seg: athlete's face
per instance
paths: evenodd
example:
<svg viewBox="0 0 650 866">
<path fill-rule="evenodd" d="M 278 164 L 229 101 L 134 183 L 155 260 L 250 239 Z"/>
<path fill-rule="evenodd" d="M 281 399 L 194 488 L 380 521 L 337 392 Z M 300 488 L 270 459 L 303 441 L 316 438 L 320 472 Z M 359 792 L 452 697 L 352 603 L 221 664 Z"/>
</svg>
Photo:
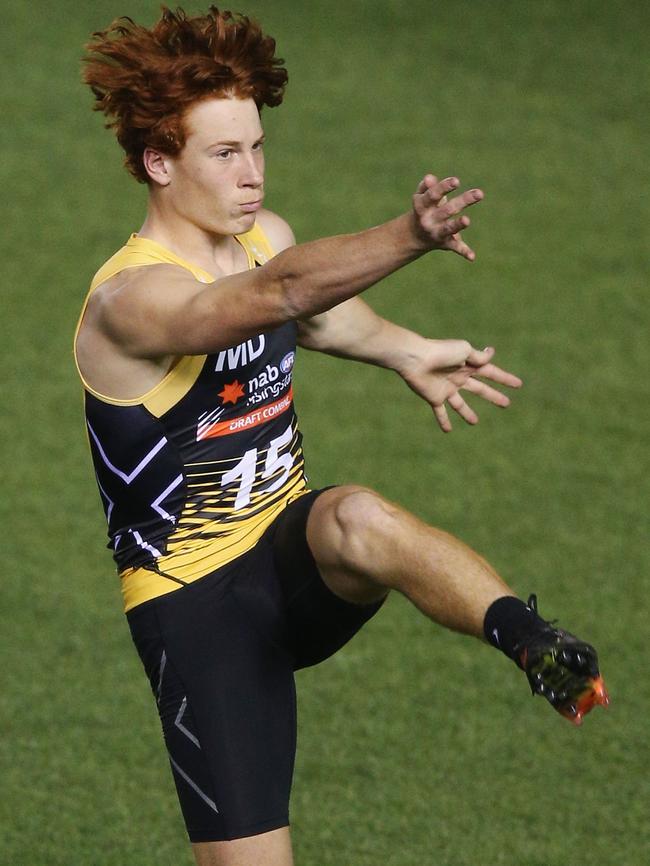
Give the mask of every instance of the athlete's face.
<svg viewBox="0 0 650 866">
<path fill-rule="evenodd" d="M 264 176 L 263 132 L 257 107 L 252 99 L 216 98 L 200 102 L 192 107 L 185 116 L 186 144 L 179 156 L 166 160 L 170 181 L 167 192 L 174 208 L 178 214 L 204 230 L 223 235 L 242 233 L 253 227 L 256 213 L 262 205 Z"/>
</svg>

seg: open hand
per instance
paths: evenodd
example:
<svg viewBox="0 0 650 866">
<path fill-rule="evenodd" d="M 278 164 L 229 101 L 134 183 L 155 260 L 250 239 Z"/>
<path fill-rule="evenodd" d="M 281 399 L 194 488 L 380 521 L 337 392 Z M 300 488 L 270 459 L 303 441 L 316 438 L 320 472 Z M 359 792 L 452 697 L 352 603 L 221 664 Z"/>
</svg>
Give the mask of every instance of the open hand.
<svg viewBox="0 0 650 866">
<path fill-rule="evenodd" d="M 469 217 L 461 212 L 466 208 L 482 200 L 483 192 L 479 189 L 471 189 L 448 200 L 447 195 L 459 187 L 460 181 L 455 177 L 450 177 L 440 181 L 432 174 L 427 174 L 420 183 L 413 197 L 413 210 L 416 226 L 416 232 L 424 244 L 430 249 L 450 250 L 470 261 L 475 260 L 475 253 L 462 239 L 460 233 L 471 224 Z"/>
<path fill-rule="evenodd" d="M 471 425 L 478 423 L 478 416 L 466 402 L 460 392 L 465 390 L 497 406 L 505 408 L 510 404 L 509 397 L 477 377 L 513 388 L 520 388 L 523 382 L 516 376 L 491 363 L 495 350 L 489 347 L 481 351 L 472 347 L 469 342 L 462 340 L 424 340 L 416 356 L 399 369 L 399 373 L 412 390 L 430 404 L 442 431 L 447 433 L 452 429 L 447 410 L 447 404 Z"/>
</svg>

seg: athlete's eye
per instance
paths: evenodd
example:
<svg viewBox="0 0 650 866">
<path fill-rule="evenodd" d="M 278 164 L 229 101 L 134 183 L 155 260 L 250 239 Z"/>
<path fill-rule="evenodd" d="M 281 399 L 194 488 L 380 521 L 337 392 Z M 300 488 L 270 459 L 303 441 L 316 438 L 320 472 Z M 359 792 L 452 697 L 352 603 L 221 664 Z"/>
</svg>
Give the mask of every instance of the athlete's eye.
<svg viewBox="0 0 650 866">
<path fill-rule="evenodd" d="M 253 145 L 252 149 L 255 151 L 260 151 L 263 149 L 264 145 L 264 141 L 258 141 Z"/>
<path fill-rule="evenodd" d="M 220 150 L 215 153 L 216 157 L 221 160 L 226 160 L 230 158 L 234 151 L 231 149 L 223 149 L 225 150 Z"/>
</svg>

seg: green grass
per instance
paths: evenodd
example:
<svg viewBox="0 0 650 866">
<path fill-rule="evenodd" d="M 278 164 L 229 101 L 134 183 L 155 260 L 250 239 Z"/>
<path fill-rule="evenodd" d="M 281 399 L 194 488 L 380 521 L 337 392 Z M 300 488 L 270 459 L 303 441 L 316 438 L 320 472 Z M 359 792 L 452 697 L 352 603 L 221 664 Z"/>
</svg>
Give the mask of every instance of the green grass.
<svg viewBox="0 0 650 866">
<path fill-rule="evenodd" d="M 312 483 L 365 483 L 461 536 L 487 556 L 521 594 L 538 591 L 541 609 L 598 645 L 613 704 L 576 731 L 527 694 L 526 682 L 506 660 L 475 642 L 435 628 L 397 596 L 345 650 L 318 668 L 299 674 L 300 732 L 292 814 L 297 866 L 560 866 L 575 859 L 605 866 L 639 866 L 647 860 L 650 759 L 645 721 L 650 710 L 645 683 L 648 581 L 647 502 L 649 405 L 646 295 L 649 214 L 647 5 L 639 0 L 619 9 L 601 0 L 572 2 L 338 2 L 305 5 L 253 0 L 244 8 L 264 21 L 290 66 L 291 82 L 284 107 L 267 113 L 269 205 L 290 219 L 300 240 L 364 227 L 400 212 L 423 172 L 454 173 L 487 191 L 468 234 L 479 255 L 474 266 L 437 253 L 367 293 L 377 310 L 431 336 L 458 336 L 498 346 L 498 358 L 527 383 L 506 414 L 484 406 L 479 427 L 439 435 L 427 408 L 386 372 L 305 353 L 298 366 L 296 388 Z M 39 866 L 138 866 L 191 863 L 148 689 L 125 627 L 82 430 L 81 402 L 69 351 L 75 319 L 90 275 L 142 220 L 145 195 L 120 167 L 121 156 L 78 81 L 78 55 L 87 35 L 121 13 L 152 22 L 158 4 L 60 1 L 55 7 L 8 0 L 4 14 L 0 182 L 3 189 L 2 283 L 5 361 L 2 382 L 3 676 L 0 844 L 3 862 Z"/>
</svg>

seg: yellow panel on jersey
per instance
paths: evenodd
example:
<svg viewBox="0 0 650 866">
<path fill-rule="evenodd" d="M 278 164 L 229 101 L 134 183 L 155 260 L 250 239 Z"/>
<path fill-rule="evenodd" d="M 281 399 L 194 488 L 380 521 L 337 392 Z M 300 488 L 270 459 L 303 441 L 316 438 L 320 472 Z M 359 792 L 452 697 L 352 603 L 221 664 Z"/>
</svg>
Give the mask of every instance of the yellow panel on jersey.
<svg viewBox="0 0 650 866">
<path fill-rule="evenodd" d="M 126 610 L 201 578 L 251 549 L 271 522 L 289 502 L 306 491 L 301 440 L 293 407 L 291 386 L 296 334 L 295 323 L 289 323 L 213 354 L 179 358 L 160 383 L 138 399 L 120 401 L 98 393 L 86 383 L 86 413 L 90 443 L 97 479 L 109 526 L 110 544 L 121 575 Z M 213 282 L 213 276 L 152 241 L 135 235 L 99 270 L 90 291 L 125 269 L 164 263 L 182 266 L 201 282 Z M 250 268 L 271 259 L 273 251 L 262 230 L 257 227 L 236 239 L 246 251 Z"/>
<path fill-rule="evenodd" d="M 275 255 L 274 251 L 269 243 L 267 238 L 262 229 L 255 225 L 250 231 L 242 235 L 238 235 L 237 239 L 246 251 L 249 258 L 249 266 L 254 267 L 256 262 L 263 264 Z"/>
<path fill-rule="evenodd" d="M 205 552 L 204 557 L 195 562 L 187 563 L 182 567 L 174 566 L 174 575 L 165 573 L 165 561 L 157 560 L 158 572 L 146 567 L 128 569 L 121 573 L 122 591 L 125 613 L 138 605 L 164 594 L 175 591 L 226 564 L 250 550 L 268 527 L 288 504 L 308 491 L 303 482 L 295 492 L 285 496 L 250 525 L 243 523 L 236 527 L 228 547 L 223 548 L 211 546 L 207 540 L 204 551 L 197 547 L 192 554 L 193 559 Z"/>
</svg>

